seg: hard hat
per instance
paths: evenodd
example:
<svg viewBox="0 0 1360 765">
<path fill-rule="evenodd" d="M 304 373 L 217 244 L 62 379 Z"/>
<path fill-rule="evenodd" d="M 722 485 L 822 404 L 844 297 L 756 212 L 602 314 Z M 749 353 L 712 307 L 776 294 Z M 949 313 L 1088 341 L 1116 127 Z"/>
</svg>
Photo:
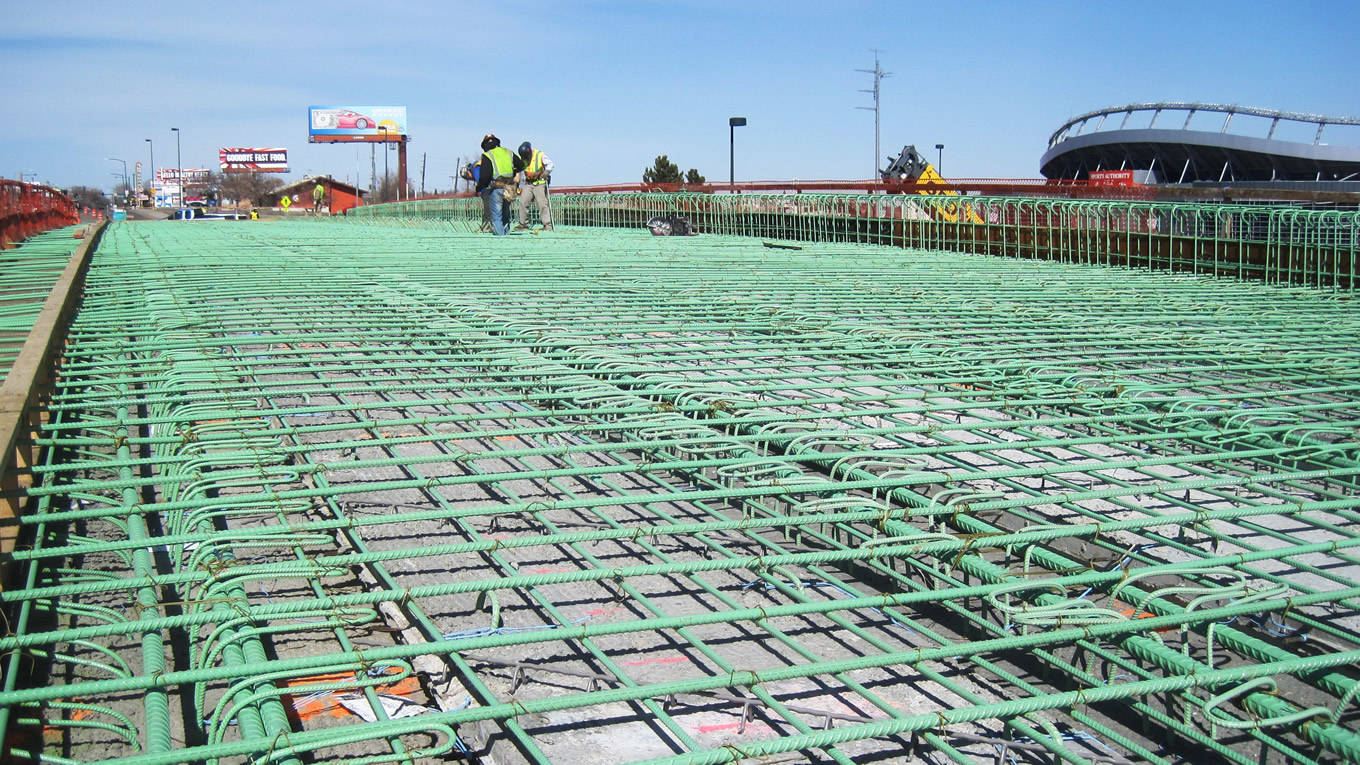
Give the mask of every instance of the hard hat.
<svg viewBox="0 0 1360 765">
<path fill-rule="evenodd" d="M 532 152 L 532 147 L 529 141 L 525 141 L 519 146 L 518 150 L 518 154 L 522 156 L 530 155 Z"/>
<path fill-rule="evenodd" d="M 481 148 L 485 151 L 500 146 L 500 140 L 493 134 L 488 134 L 482 139 Z"/>
</svg>

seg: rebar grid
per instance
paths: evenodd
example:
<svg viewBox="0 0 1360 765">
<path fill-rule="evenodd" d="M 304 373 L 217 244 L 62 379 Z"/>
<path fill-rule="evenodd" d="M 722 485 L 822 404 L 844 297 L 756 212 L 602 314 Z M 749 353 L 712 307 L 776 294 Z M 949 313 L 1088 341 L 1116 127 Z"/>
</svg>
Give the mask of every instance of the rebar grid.
<svg viewBox="0 0 1360 765">
<path fill-rule="evenodd" d="M 74 227 L 67 227 L 34 235 L 15 249 L 0 249 L 0 383 L 4 380 L 15 361 L 45 301 L 73 253 L 82 241 L 73 236 Z"/>
<path fill-rule="evenodd" d="M 2 707 L 11 749 L 60 761 L 387 761 L 468 756 L 491 762 L 724 762 L 784 753 L 824 762 L 1360 761 L 1353 706 L 1357 644 L 1360 319 L 1349 296 L 1195 276 L 830 243 L 781 250 L 736 237 L 650 238 L 644 231 L 578 230 L 492 239 L 440 224 L 390 228 L 293 222 L 262 224 L 112 224 L 93 262 L 43 434 L 50 460 L 35 469 L 23 584 L 0 595 L 12 612 Z"/>
<path fill-rule="evenodd" d="M 819 242 L 855 242 L 1081 263 L 1208 274 L 1350 292 L 1360 287 L 1360 212 L 1260 205 L 962 196 L 943 185 L 938 195 L 902 194 L 675 193 L 559 194 L 551 197 L 554 221 L 568 225 L 639 228 L 652 216 L 682 216 L 704 233 Z M 467 230 L 481 221 L 481 203 L 475 198 L 421 200 L 356 208 L 347 220 L 408 226 L 430 221 L 448 222 Z"/>
</svg>

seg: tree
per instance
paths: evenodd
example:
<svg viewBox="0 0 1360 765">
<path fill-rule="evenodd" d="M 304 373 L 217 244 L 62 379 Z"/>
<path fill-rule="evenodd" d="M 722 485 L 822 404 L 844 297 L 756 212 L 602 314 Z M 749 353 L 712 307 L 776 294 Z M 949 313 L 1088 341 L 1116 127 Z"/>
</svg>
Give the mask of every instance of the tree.
<svg viewBox="0 0 1360 765">
<path fill-rule="evenodd" d="M 642 178 L 644 184 L 662 184 L 673 183 L 700 184 L 704 183 L 704 177 L 694 168 L 689 169 L 687 173 L 682 175 L 679 166 L 669 160 L 667 155 L 660 155 L 655 160 L 653 167 L 645 169 Z"/>
<path fill-rule="evenodd" d="M 668 155 L 660 155 L 655 159 L 654 166 L 644 170 L 642 179 L 644 183 L 650 184 L 667 183 L 679 183 L 682 179 L 678 165 L 668 160 Z"/>
<path fill-rule="evenodd" d="M 222 199 L 230 199 L 234 201 L 238 209 L 242 202 L 249 200 L 253 204 L 259 204 L 262 197 L 282 186 L 282 181 L 272 175 L 257 172 L 225 173 L 220 175 L 219 188 Z"/>
<path fill-rule="evenodd" d="M 78 206 L 99 209 L 109 206 L 109 201 L 102 189 L 84 186 L 72 186 L 68 193 L 69 198 Z"/>
<path fill-rule="evenodd" d="M 220 205 L 222 198 L 222 185 L 225 175 L 219 172 L 209 171 L 206 176 L 202 186 L 205 196 L 210 204 Z"/>
</svg>

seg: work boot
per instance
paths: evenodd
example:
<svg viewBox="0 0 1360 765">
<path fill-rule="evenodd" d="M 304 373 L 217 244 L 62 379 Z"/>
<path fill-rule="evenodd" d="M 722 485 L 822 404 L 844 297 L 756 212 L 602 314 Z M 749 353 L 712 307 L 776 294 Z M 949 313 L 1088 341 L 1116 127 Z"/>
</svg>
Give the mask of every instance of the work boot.
<svg viewBox="0 0 1360 765">
<path fill-rule="evenodd" d="M 528 230 L 531 228 L 524 223 L 520 223 L 515 226 L 513 230 L 519 231 L 524 230 Z"/>
</svg>

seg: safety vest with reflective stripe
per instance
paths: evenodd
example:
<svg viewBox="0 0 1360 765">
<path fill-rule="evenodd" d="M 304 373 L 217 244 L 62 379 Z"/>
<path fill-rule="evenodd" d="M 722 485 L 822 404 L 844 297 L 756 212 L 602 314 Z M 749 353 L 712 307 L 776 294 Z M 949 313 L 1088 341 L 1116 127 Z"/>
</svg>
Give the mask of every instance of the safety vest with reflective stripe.
<svg viewBox="0 0 1360 765">
<path fill-rule="evenodd" d="M 546 179 L 541 177 L 544 169 L 543 160 L 543 155 L 540 150 L 534 149 L 525 170 L 527 178 L 532 185 L 539 185 L 546 183 Z"/>
<path fill-rule="evenodd" d="M 510 178 L 514 176 L 513 161 L 513 156 L 509 150 L 503 147 L 496 147 L 488 151 L 484 152 L 483 156 L 490 159 L 493 167 L 493 179 Z"/>
</svg>

